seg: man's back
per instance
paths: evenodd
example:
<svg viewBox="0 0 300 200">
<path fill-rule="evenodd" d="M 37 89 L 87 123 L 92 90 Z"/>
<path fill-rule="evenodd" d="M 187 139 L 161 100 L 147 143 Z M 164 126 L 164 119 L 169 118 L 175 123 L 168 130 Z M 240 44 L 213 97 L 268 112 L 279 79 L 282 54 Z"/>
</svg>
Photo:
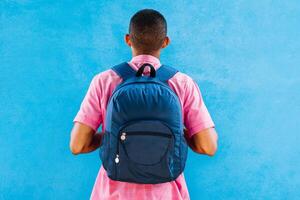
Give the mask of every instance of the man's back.
<svg viewBox="0 0 300 200">
<path fill-rule="evenodd" d="M 159 184 L 138 184 L 115 181 L 109 179 L 103 167 L 101 167 L 92 192 L 91 199 L 140 199 L 189 199 L 189 196 L 184 177 L 182 173 L 175 181 Z M 109 69 L 95 76 L 91 83 L 88 91 L 82 103 L 79 111 L 73 121 L 84 124 L 92 128 L 96 131 L 102 123 L 102 131 L 105 131 L 105 124 L 106 108 L 111 95 L 116 86 L 122 82 L 122 79 L 113 71 Z M 175 76 L 171 78 L 168 82 L 171 88 L 178 96 L 182 107 L 184 124 L 188 131 L 187 137 L 190 138 L 195 134 L 205 129 L 214 127 L 214 124 L 210 116 L 202 99 L 200 91 L 197 85 L 190 77 L 183 73 L 178 72 Z M 161 65 L 159 59 L 150 55 L 140 55 L 133 57 L 129 64 L 135 71 L 144 63 L 151 63 L 157 70 Z M 149 71 L 145 71 L 145 75 L 149 75 Z"/>
</svg>

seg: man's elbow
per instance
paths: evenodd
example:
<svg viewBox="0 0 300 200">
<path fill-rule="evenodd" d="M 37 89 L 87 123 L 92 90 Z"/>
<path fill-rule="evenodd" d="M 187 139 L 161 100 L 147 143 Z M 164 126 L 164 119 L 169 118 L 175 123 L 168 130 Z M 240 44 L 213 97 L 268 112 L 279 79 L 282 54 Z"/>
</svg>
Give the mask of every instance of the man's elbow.
<svg viewBox="0 0 300 200">
<path fill-rule="evenodd" d="M 70 150 L 73 155 L 77 155 L 81 153 L 82 153 L 83 147 L 80 146 L 72 143 L 71 141 L 70 143 Z"/>
<path fill-rule="evenodd" d="M 214 156 L 217 150 L 217 145 L 215 145 L 205 150 L 205 154 L 209 156 Z"/>
<path fill-rule="evenodd" d="M 195 150 L 196 153 L 205 154 L 209 156 L 214 156 L 216 154 L 217 150 L 217 144 L 212 144 L 210 145 L 197 146 L 196 145 Z"/>
</svg>

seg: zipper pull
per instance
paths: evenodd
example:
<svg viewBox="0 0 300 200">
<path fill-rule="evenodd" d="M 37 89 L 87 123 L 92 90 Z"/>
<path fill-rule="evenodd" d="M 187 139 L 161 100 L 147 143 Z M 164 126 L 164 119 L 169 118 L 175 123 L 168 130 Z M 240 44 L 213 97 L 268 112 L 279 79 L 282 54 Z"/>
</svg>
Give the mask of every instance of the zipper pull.
<svg viewBox="0 0 300 200">
<path fill-rule="evenodd" d="M 123 141 L 126 139 L 126 133 L 124 131 L 121 135 L 120 139 Z"/>
<path fill-rule="evenodd" d="M 120 155 L 116 154 L 115 163 L 119 163 L 119 156 Z"/>
</svg>

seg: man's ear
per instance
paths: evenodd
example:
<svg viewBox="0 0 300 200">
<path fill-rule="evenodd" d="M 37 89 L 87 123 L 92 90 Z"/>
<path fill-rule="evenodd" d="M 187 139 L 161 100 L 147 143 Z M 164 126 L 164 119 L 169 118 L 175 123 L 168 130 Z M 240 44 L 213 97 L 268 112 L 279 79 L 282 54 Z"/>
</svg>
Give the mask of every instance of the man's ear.
<svg viewBox="0 0 300 200">
<path fill-rule="evenodd" d="M 127 45 L 131 47 L 132 46 L 130 38 L 130 35 L 128 34 L 126 34 L 124 38 Z"/>
<path fill-rule="evenodd" d="M 168 46 L 170 42 L 170 38 L 167 36 L 166 36 L 162 45 L 162 48 L 164 48 Z"/>
</svg>

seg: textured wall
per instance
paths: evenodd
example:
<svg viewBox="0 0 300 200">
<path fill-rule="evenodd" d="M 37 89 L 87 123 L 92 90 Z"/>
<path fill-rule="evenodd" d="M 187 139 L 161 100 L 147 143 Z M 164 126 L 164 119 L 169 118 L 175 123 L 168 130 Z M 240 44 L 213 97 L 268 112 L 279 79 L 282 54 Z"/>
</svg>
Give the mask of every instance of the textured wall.
<svg viewBox="0 0 300 200">
<path fill-rule="evenodd" d="M 215 157 L 200 156 L 190 152 L 185 175 L 192 199 L 297 199 L 300 195 L 300 149 L 299 145 L 300 103 L 300 42 L 299 37 L 300 5 L 298 1 L 159 1 L 136 1 L 132 4 L 127 1 L 58 1 L 25 0 L 21 1 L 1 0 L 0 5 L 0 158 L 0 199 L 88 199 L 100 164 L 97 152 L 75 157 L 68 151 L 69 135 L 73 120 L 93 75 L 131 57 L 130 50 L 123 42 L 123 36 L 126 32 L 130 16 L 140 8 L 154 8 L 162 12 L 168 20 L 171 45 L 163 51 L 161 62 L 174 66 L 193 77 L 199 84 L 208 108 L 215 122 L 219 136 L 219 150 Z"/>
</svg>

